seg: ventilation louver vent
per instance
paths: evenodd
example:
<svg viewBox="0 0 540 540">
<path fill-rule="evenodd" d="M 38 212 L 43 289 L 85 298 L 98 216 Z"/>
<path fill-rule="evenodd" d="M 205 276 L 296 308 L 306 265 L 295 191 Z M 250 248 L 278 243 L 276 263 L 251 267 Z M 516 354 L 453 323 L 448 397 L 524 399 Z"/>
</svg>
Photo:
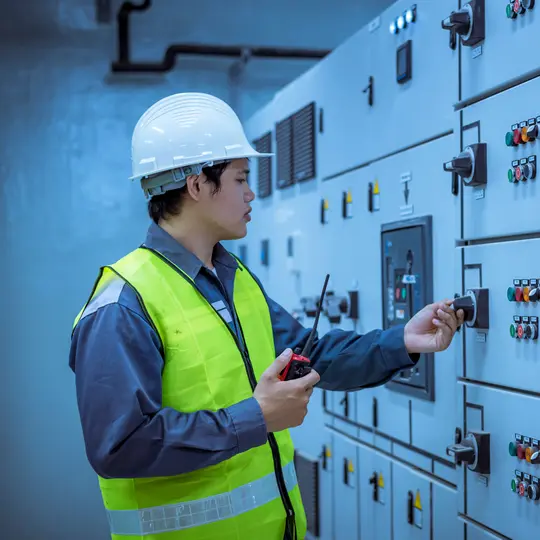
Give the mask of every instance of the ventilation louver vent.
<svg viewBox="0 0 540 540">
<path fill-rule="evenodd" d="M 315 178 L 316 174 L 315 158 L 315 103 L 313 102 L 276 124 L 277 158 L 277 187 L 281 189 L 296 183 L 305 181 Z"/>
<path fill-rule="evenodd" d="M 303 502 L 307 519 L 307 529 L 314 537 L 318 538 L 320 534 L 320 523 L 319 518 L 320 514 L 319 507 L 319 476 L 318 461 L 296 450 L 294 459 L 297 476 Z"/>
<path fill-rule="evenodd" d="M 293 159 L 292 116 L 276 124 L 276 143 L 277 165 L 277 187 L 280 189 L 289 186 L 293 184 Z"/>
<path fill-rule="evenodd" d="M 258 158 L 258 196 L 261 198 L 266 198 L 272 194 L 272 166 L 271 157 Z M 263 153 L 268 153 L 272 152 L 272 133 L 269 132 L 253 142 L 254 146 L 257 151 Z"/>
<path fill-rule="evenodd" d="M 293 177 L 295 182 L 309 180 L 315 177 L 315 104 L 311 103 L 293 115 Z"/>
</svg>

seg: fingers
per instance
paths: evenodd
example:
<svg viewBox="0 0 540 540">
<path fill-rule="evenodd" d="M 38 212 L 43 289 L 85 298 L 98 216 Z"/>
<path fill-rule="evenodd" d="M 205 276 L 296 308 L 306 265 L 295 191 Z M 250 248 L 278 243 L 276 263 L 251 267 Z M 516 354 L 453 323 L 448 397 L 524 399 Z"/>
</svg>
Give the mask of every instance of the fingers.
<svg viewBox="0 0 540 540">
<path fill-rule="evenodd" d="M 437 313 L 437 317 L 448 325 L 453 332 L 457 331 L 458 320 L 454 310 L 446 306 L 442 309 L 438 308 Z"/>
<path fill-rule="evenodd" d="M 292 349 L 288 348 L 280 354 L 272 364 L 267 369 L 265 373 L 267 375 L 271 378 L 277 377 L 280 373 L 286 366 L 290 360 L 292 355 Z"/>
<path fill-rule="evenodd" d="M 313 388 L 320 380 L 320 376 L 316 371 L 312 369 L 309 374 L 304 377 L 303 377 L 299 380 L 303 382 L 304 388 L 308 389 L 309 388 Z"/>
</svg>

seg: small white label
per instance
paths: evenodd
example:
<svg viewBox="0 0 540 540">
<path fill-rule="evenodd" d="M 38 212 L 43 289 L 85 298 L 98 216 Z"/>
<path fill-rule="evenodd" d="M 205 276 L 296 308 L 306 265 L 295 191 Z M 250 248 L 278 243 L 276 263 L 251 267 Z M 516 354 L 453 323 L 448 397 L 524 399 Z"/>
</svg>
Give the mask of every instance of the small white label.
<svg viewBox="0 0 540 540">
<path fill-rule="evenodd" d="M 402 279 L 402 283 L 407 284 L 415 284 L 416 282 L 416 275 L 413 275 L 405 274 Z"/>
<path fill-rule="evenodd" d="M 480 343 L 485 343 L 486 341 L 486 333 L 482 332 L 478 332 L 476 336 L 476 341 Z"/>
<path fill-rule="evenodd" d="M 382 505 L 386 504 L 385 503 L 385 501 L 384 488 L 380 487 L 379 488 L 379 503 Z"/>
<path fill-rule="evenodd" d="M 403 309 L 399 309 L 397 310 L 396 311 L 396 318 L 402 320 L 405 318 L 405 311 Z"/>
<path fill-rule="evenodd" d="M 403 183 L 408 182 L 412 180 L 412 175 L 410 171 L 408 172 L 402 173 L 400 177 L 400 182 Z"/>
<path fill-rule="evenodd" d="M 375 194 L 373 197 L 373 211 L 379 211 L 380 209 L 380 194 Z"/>
<path fill-rule="evenodd" d="M 487 477 L 482 475 L 478 475 L 477 480 L 478 483 L 484 485 L 486 488 L 488 485 L 488 479 Z"/>
<path fill-rule="evenodd" d="M 401 206 L 400 209 L 400 215 L 404 216 L 405 215 L 409 215 L 414 213 L 414 210 L 413 205 L 408 205 L 404 206 Z"/>
<path fill-rule="evenodd" d="M 379 28 L 381 23 L 381 17 L 379 16 L 373 20 L 369 23 L 368 28 L 369 32 L 372 32 Z"/>
<path fill-rule="evenodd" d="M 477 189 L 479 190 L 475 190 L 475 192 L 474 196 L 476 200 L 479 200 L 484 198 L 485 196 L 485 190 L 483 189 Z"/>
<path fill-rule="evenodd" d="M 479 46 L 473 49 L 472 52 L 472 59 L 474 59 L 482 55 L 483 51 L 483 47 L 484 46 L 480 45 Z"/>
<path fill-rule="evenodd" d="M 423 511 L 415 507 L 414 510 L 414 525 L 418 528 L 422 529 L 423 525 Z"/>
</svg>

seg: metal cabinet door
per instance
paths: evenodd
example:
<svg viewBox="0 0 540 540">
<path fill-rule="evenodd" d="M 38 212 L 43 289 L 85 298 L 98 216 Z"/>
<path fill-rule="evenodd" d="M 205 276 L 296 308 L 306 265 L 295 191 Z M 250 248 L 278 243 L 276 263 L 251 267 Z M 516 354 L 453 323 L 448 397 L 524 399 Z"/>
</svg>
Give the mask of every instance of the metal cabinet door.
<svg viewBox="0 0 540 540">
<path fill-rule="evenodd" d="M 334 441 L 333 485 L 334 489 L 333 498 L 334 532 L 333 538 L 338 539 L 355 540 L 359 539 L 359 509 L 358 470 L 359 466 L 358 455 L 358 449 L 354 444 L 335 434 Z"/>
<path fill-rule="evenodd" d="M 391 540 L 392 503 L 391 496 L 392 491 L 391 478 L 391 463 L 382 456 L 366 448 L 360 447 L 359 452 L 360 469 L 359 473 L 360 503 L 360 539 L 365 540 Z"/>
</svg>

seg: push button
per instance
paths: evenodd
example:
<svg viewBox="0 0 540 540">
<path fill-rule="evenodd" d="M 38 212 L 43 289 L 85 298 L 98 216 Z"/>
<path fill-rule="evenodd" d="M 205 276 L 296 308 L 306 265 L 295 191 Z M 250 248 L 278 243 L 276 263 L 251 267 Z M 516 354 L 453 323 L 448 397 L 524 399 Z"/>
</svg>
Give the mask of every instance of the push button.
<svg viewBox="0 0 540 540">
<path fill-rule="evenodd" d="M 516 300 L 515 289 L 514 287 L 508 287 L 507 292 L 507 297 L 509 301 L 514 301 Z"/>
<path fill-rule="evenodd" d="M 527 495 L 527 490 L 529 486 L 528 482 L 522 481 L 518 483 L 518 492 L 521 497 L 523 497 Z"/>
<path fill-rule="evenodd" d="M 524 446 L 522 444 L 518 444 L 517 447 L 517 455 L 518 459 L 522 460 L 525 459 L 526 450 Z"/>
<path fill-rule="evenodd" d="M 521 132 L 522 131 L 518 128 L 517 128 L 513 130 L 513 141 L 516 146 L 522 143 Z"/>
<path fill-rule="evenodd" d="M 508 448 L 508 449 L 510 456 L 515 457 L 517 456 L 517 448 L 516 443 L 512 441 L 512 442 L 509 443 Z"/>
<path fill-rule="evenodd" d="M 514 136 L 513 131 L 510 131 L 506 133 L 505 140 L 506 144 L 508 147 L 512 147 L 516 145 L 514 141 Z"/>
</svg>

